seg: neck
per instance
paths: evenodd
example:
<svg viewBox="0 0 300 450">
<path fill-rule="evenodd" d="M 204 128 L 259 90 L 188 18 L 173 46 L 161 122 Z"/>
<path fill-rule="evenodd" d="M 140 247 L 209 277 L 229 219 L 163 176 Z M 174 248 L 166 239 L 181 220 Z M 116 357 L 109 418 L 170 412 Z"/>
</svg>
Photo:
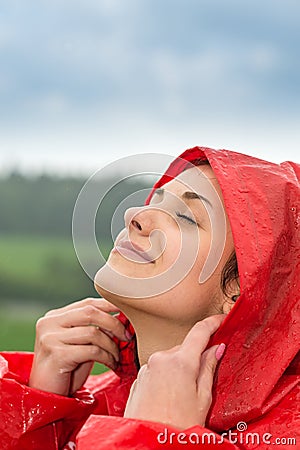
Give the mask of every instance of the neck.
<svg viewBox="0 0 300 450">
<path fill-rule="evenodd" d="M 191 327 L 186 324 L 182 325 L 170 321 L 160 317 L 143 314 L 140 311 L 136 314 L 126 311 L 126 315 L 132 324 L 135 330 L 137 339 L 138 354 L 140 365 L 146 364 L 149 358 L 154 352 L 167 350 L 177 345 L 180 345 L 189 331 Z"/>
</svg>

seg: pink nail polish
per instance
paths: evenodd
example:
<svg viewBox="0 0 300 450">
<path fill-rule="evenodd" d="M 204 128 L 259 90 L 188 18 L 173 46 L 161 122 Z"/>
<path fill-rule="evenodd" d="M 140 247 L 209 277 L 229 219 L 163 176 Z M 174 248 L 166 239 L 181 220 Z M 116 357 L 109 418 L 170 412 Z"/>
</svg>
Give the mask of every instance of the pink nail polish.
<svg viewBox="0 0 300 450">
<path fill-rule="evenodd" d="M 224 343 L 221 343 L 216 350 L 216 351 L 215 355 L 217 360 L 219 361 L 222 357 L 224 353 L 226 346 Z"/>
<path fill-rule="evenodd" d="M 129 331 L 129 330 L 126 329 L 125 331 L 125 335 L 128 340 L 130 341 L 131 340 L 133 336 Z"/>
</svg>

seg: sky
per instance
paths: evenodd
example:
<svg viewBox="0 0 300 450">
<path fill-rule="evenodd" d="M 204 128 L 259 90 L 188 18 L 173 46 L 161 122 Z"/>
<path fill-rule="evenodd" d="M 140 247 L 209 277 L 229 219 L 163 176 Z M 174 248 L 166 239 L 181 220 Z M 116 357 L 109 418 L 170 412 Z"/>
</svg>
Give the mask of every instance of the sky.
<svg viewBox="0 0 300 450">
<path fill-rule="evenodd" d="M 290 159 L 299 162 L 300 132 L 300 2 L 296 0 L 226 0 L 25 0 L 7 1 L 0 4 L 0 172 L 16 169 L 27 172 L 45 172 L 68 174 L 90 174 L 111 162 L 126 156 L 144 152 L 163 153 L 176 156 L 187 148 L 197 145 L 229 149 L 277 162 Z"/>
</svg>

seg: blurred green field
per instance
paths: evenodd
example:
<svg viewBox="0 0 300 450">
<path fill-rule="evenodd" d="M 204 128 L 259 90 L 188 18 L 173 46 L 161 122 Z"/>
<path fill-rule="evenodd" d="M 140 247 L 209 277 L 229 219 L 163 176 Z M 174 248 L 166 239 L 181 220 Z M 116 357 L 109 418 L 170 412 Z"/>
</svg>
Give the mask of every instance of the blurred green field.
<svg viewBox="0 0 300 450">
<path fill-rule="evenodd" d="M 69 263 L 73 262 L 74 258 L 74 251 L 71 239 L 60 237 L 36 236 L 0 235 L 0 252 L 1 256 L 0 265 L 0 269 L 5 273 L 15 272 L 21 281 L 31 279 L 35 280 L 42 275 L 47 260 L 53 256 L 62 258 L 64 262 Z"/>
<path fill-rule="evenodd" d="M 88 277 L 78 262 L 71 238 L 44 236 L 19 236 L 0 234 L 0 305 L 10 299 L 22 302 L 34 301 L 50 307 L 57 307 L 88 296 L 96 296 L 92 280 Z M 110 248 L 106 243 L 100 249 L 106 258 Z"/>
<path fill-rule="evenodd" d="M 1 325 L 0 330 L 0 350 L 17 350 L 32 351 L 34 346 L 34 341 L 35 325 L 36 319 L 32 313 L 32 316 L 23 312 L 25 311 L 19 311 L 16 305 L 9 310 L 7 309 L 0 309 L 0 316 Z"/>
<path fill-rule="evenodd" d="M 97 296 L 92 283 L 85 274 L 78 262 L 73 247 L 72 239 L 60 237 L 48 237 L 0 235 L 0 350 L 17 351 L 33 351 L 34 346 L 35 326 L 36 320 L 50 309 L 58 307 L 89 296 Z M 96 364 L 93 373 L 100 373 L 105 370 L 104 366 Z"/>
</svg>

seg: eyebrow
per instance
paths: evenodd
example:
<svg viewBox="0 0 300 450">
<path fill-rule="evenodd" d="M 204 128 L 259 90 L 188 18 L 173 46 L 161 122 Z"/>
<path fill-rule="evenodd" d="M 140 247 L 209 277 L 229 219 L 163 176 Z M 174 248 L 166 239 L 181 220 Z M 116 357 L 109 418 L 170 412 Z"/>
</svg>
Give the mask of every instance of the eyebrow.
<svg viewBox="0 0 300 450">
<path fill-rule="evenodd" d="M 195 199 L 200 200 L 205 202 L 212 207 L 213 207 L 212 203 L 205 197 L 203 195 L 190 191 L 185 191 L 181 196 L 182 199 L 185 200 L 193 200 Z M 154 194 L 156 193 L 159 195 L 163 195 L 165 191 L 165 189 L 161 188 L 159 188 L 155 190 Z"/>
</svg>

